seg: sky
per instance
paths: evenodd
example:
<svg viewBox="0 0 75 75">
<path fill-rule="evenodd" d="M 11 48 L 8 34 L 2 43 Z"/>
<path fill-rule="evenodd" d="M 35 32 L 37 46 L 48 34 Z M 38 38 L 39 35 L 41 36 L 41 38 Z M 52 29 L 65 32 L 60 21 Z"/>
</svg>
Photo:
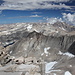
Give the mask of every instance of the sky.
<svg viewBox="0 0 75 75">
<path fill-rule="evenodd" d="M 69 24 L 75 25 L 75 0 L 0 0 L 0 24 L 8 24 L 15 23 L 30 22 L 47 22 L 52 24 L 58 21 L 65 22 Z"/>
</svg>

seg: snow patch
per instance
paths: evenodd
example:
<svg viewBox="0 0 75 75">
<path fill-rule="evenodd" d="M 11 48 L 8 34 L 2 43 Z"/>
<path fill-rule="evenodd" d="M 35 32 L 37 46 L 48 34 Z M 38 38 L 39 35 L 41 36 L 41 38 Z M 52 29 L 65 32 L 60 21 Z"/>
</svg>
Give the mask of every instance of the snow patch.
<svg viewBox="0 0 75 75">
<path fill-rule="evenodd" d="M 46 47 L 48 48 L 44 48 L 44 53 L 48 54 L 48 50 L 52 47 Z"/>
<path fill-rule="evenodd" d="M 59 31 L 56 31 L 57 34 Z"/>
<path fill-rule="evenodd" d="M 10 51 L 10 55 L 12 52 L 13 51 Z"/>
<path fill-rule="evenodd" d="M 61 29 L 65 31 L 67 30 L 62 27 L 58 27 Z"/>
<path fill-rule="evenodd" d="M 34 38 L 29 38 L 32 40 Z"/>
<path fill-rule="evenodd" d="M 32 25 L 28 24 L 27 31 L 28 29 L 28 31 L 32 29 Z"/>
<path fill-rule="evenodd" d="M 54 75 L 56 75 L 55 72 Z"/>
<path fill-rule="evenodd" d="M 58 54 L 62 55 L 66 55 L 70 57 L 75 57 L 74 55 L 68 52 L 64 53 L 60 51 L 59 52 Z"/>
<path fill-rule="evenodd" d="M 48 56 L 47 54 L 46 56 Z"/>
<path fill-rule="evenodd" d="M 55 60 L 54 62 L 46 63 L 45 70 L 46 68 L 45 72 L 47 73 L 51 72 L 50 71 L 57 62 Z"/>
<path fill-rule="evenodd" d="M 9 42 L 5 42 L 6 45 L 10 43 Z"/>
<path fill-rule="evenodd" d="M 12 33 L 8 31 L 7 31 L 2 31 L 2 34 L 6 34 L 7 35 Z"/>
<path fill-rule="evenodd" d="M 43 53 L 40 55 L 43 56 L 45 54 Z"/>
<path fill-rule="evenodd" d="M 74 55 L 68 52 L 67 52 L 62 55 L 66 55 L 70 57 L 75 57 Z"/>
<path fill-rule="evenodd" d="M 25 47 L 24 50 L 27 50 Z"/>
<path fill-rule="evenodd" d="M 33 30 L 38 33 L 39 33 L 39 31 L 35 29 Z"/>
<path fill-rule="evenodd" d="M 56 72 L 55 71 L 57 72 L 62 70 L 59 69 L 57 70 L 50 70 L 50 72 L 54 72 L 52 71 Z"/>
<path fill-rule="evenodd" d="M 59 50 L 58 54 L 62 55 L 64 54 L 60 51 Z"/>
<path fill-rule="evenodd" d="M 62 27 L 61 29 L 65 31 L 67 31 Z"/>
<path fill-rule="evenodd" d="M 64 75 L 73 75 L 68 71 L 66 71 Z"/>
<path fill-rule="evenodd" d="M 72 67 L 72 65 L 69 66 Z"/>
</svg>

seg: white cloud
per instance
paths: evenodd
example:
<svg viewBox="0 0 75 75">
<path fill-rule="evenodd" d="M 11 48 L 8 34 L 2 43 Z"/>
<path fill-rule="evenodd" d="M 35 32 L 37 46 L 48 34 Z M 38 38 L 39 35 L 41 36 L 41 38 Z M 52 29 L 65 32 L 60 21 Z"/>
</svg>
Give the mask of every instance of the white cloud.
<svg viewBox="0 0 75 75">
<path fill-rule="evenodd" d="M 54 23 L 59 21 L 60 22 L 65 22 L 69 24 L 75 25 L 75 12 L 74 14 L 68 13 L 69 14 L 65 13 L 62 13 L 62 18 L 55 18 L 57 17 L 53 18 L 44 18 L 46 19 L 48 23 L 53 24 L 54 24 Z"/>
<path fill-rule="evenodd" d="M 42 12 L 32 12 L 32 14 L 42 14 Z"/>
<path fill-rule="evenodd" d="M 34 18 L 41 17 L 43 16 L 40 16 L 36 14 L 36 15 L 25 16 L 21 16 L 9 17 L 5 19 L 11 19 L 20 18 L 24 18 L 31 17 L 29 18 L 36 17 Z M 3 16 L 5 16 L 4 14 Z"/>
<path fill-rule="evenodd" d="M 36 14 L 37 15 L 32 15 L 28 17 L 43 17 L 41 16 L 40 16 Z"/>
<path fill-rule="evenodd" d="M 62 19 L 63 18 L 47 18 L 47 22 L 51 24 L 54 24 L 56 22 L 63 22 Z"/>
<path fill-rule="evenodd" d="M 68 13 L 69 14 L 63 13 L 62 13 L 64 21 L 66 21 L 68 23 L 75 25 L 75 12 L 74 14 Z"/>
<path fill-rule="evenodd" d="M 64 4 L 61 2 L 67 2 L 71 0 L 2 0 L 5 1 L 3 4 L 1 4 L 0 8 L 1 10 L 6 9 L 21 10 L 26 10 L 31 9 L 29 10 L 38 9 L 60 9 L 64 8 L 67 9 L 71 9 L 71 7 Z M 51 3 L 52 1 L 53 3 L 54 4 Z M 55 4 L 56 3 L 58 4 Z"/>
<path fill-rule="evenodd" d="M 8 2 L 20 3 L 33 2 L 40 2 L 45 1 L 54 2 L 58 2 L 56 3 L 61 2 L 67 2 L 71 0 L 4 0 L 2 1 Z M 15 1 L 16 2 L 14 2 L 14 1 Z"/>
</svg>

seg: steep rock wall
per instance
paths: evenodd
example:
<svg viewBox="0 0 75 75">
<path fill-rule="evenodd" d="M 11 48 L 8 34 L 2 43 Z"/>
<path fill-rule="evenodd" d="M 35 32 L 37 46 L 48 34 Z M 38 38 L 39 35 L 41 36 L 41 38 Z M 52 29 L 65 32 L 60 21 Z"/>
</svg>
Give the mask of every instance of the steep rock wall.
<svg viewBox="0 0 75 75">
<path fill-rule="evenodd" d="M 11 55 L 13 55 L 13 54 L 17 56 L 20 55 L 18 56 L 24 55 L 22 56 L 27 56 L 27 54 L 30 55 L 34 55 L 32 56 L 36 55 L 35 56 L 39 55 L 40 56 L 42 52 L 43 54 L 44 48 L 50 47 L 50 50 L 49 51 L 56 49 L 56 50 L 60 50 L 64 52 L 67 51 L 72 44 L 75 40 L 75 36 L 74 35 L 72 36 L 68 36 L 68 35 L 57 37 L 59 36 L 46 36 L 40 33 L 35 32 L 31 32 L 33 33 L 29 33 L 25 38 L 19 40 L 18 42 L 13 45 L 13 47 L 11 47 L 9 52 L 12 51 Z"/>
</svg>

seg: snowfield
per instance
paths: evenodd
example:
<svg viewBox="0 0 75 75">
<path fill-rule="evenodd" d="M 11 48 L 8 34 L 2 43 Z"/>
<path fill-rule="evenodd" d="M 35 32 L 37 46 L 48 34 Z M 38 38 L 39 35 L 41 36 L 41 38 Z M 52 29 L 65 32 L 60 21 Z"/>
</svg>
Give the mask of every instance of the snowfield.
<svg viewBox="0 0 75 75">
<path fill-rule="evenodd" d="M 50 71 L 57 62 L 55 60 L 54 62 L 46 63 L 45 69 L 45 73 L 49 73 Z"/>
</svg>

